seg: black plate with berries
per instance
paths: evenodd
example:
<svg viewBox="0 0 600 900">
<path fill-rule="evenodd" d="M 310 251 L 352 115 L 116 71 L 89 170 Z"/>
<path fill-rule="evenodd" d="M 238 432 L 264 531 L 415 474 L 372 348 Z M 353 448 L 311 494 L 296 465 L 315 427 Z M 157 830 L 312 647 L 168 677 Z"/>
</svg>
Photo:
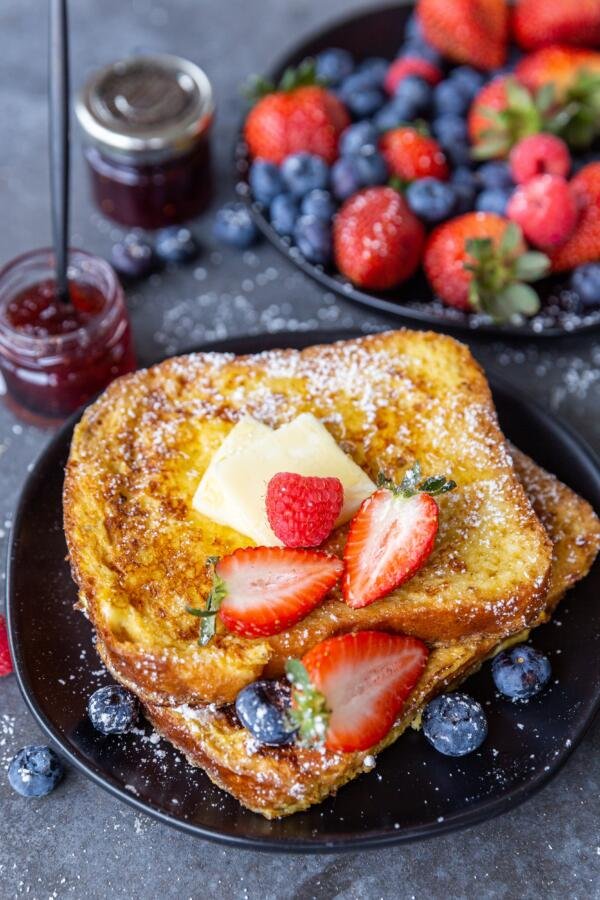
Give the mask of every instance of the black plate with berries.
<svg viewBox="0 0 600 900">
<path fill-rule="evenodd" d="M 266 79 L 256 79 L 254 90 L 259 99 L 276 86 L 288 91 L 320 78 L 334 95 L 334 102 L 302 100 L 308 123 L 325 116 L 336 137 L 320 133 L 318 125 L 289 150 L 267 108 L 257 117 L 255 103 L 246 119 L 236 151 L 238 191 L 246 199 L 261 230 L 274 245 L 308 275 L 345 298 L 398 317 L 440 328 L 529 337 L 552 337 L 595 329 L 600 325 L 600 264 L 584 249 L 584 264 L 549 276 L 548 254 L 568 260 L 581 258 L 581 246 L 571 247 L 574 235 L 589 227 L 594 245 L 600 246 L 600 222 L 582 222 L 581 196 L 599 198 L 600 166 L 588 177 L 577 174 L 584 164 L 598 160 L 598 139 L 592 137 L 593 103 L 600 102 L 600 54 L 594 54 L 593 87 L 576 88 L 592 105 L 577 107 L 549 96 L 545 80 L 564 60 L 528 58 L 521 76 L 531 87 L 515 82 L 514 67 L 520 65 L 516 46 L 508 47 L 505 65 L 485 74 L 469 66 L 455 66 L 428 45 L 415 22 L 412 2 L 357 14 L 307 38 L 278 61 Z M 529 242 L 526 257 L 514 262 L 525 248 L 513 237 L 511 248 L 498 254 L 490 272 L 490 246 L 477 250 L 477 291 L 453 280 L 450 254 L 443 259 L 439 249 L 449 242 L 499 238 L 497 216 L 511 208 L 510 216 Z M 361 266 L 361 238 L 373 220 L 394 218 L 396 233 L 385 251 L 395 262 Z M 498 79 L 503 72 L 510 82 L 509 116 L 503 113 L 491 124 L 484 116 L 469 127 L 470 111 L 475 101 L 484 109 L 498 105 Z M 423 249 L 432 230 L 475 210 L 489 217 L 483 228 L 471 220 L 440 235 L 435 248 Z M 522 146 L 512 165 L 493 155 L 508 152 L 506 133 L 515 127 L 522 137 L 536 131 L 534 142 Z M 348 206 L 355 193 L 365 188 L 370 192 L 367 210 Z M 276 164 L 252 172 L 251 159 L 277 158 Z M 469 134 L 480 134 L 476 141 L 483 160 L 473 161 Z M 311 148 L 311 158 L 294 153 L 299 142 Z M 574 118 L 566 125 L 564 110 L 567 104 Z M 391 184 L 399 196 L 381 193 Z M 531 171 L 544 173 L 536 183 Z M 343 217 L 331 218 L 344 206 Z"/>
<path fill-rule="evenodd" d="M 480 702 L 487 718 L 488 738 L 467 756 L 453 759 L 435 751 L 423 734 L 411 729 L 378 758 L 376 768 L 342 788 L 337 796 L 305 812 L 271 823 L 241 807 L 235 799 L 215 787 L 201 771 L 188 766 L 176 750 L 156 736 L 143 720 L 125 735 L 111 733 L 131 713 L 119 696 L 107 712 L 96 690 L 112 683 L 95 653 L 90 624 L 73 608 L 77 595 L 68 567 L 62 524 L 63 473 L 77 416 L 64 426 L 38 460 L 24 488 L 16 513 L 9 551 L 7 606 L 12 650 L 19 684 L 31 711 L 65 758 L 101 786 L 143 812 L 196 835 L 234 845 L 274 851 L 325 852 L 393 844 L 434 836 L 487 819 L 520 803 L 550 780 L 580 741 L 600 705 L 600 657 L 597 652 L 597 636 L 600 631 L 600 559 L 590 574 L 569 593 L 551 623 L 534 631 L 530 644 L 549 658 L 552 674 L 543 690 L 525 704 L 512 702 L 495 691 L 493 677 L 510 691 L 514 673 L 510 665 L 495 673 L 488 662 L 460 688 L 474 700 L 465 700 L 467 711 L 481 717 Z M 600 468 L 592 452 L 564 425 L 499 381 L 491 381 L 502 428 L 513 442 L 600 509 Z M 326 332 L 254 336 L 229 340 L 203 349 L 246 354 L 277 347 L 298 347 L 353 337 L 355 333 Z M 426 731 L 435 742 L 440 722 L 433 714 L 423 723 Z M 549 678 L 542 666 L 538 675 L 542 682 Z"/>
</svg>

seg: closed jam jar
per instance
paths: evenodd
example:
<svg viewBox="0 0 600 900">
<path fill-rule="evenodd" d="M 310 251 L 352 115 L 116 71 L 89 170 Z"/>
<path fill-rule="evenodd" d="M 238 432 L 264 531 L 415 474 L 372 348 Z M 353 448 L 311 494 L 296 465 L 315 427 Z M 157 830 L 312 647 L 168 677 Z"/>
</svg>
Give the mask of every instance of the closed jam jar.
<svg viewBox="0 0 600 900">
<path fill-rule="evenodd" d="M 162 54 L 131 57 L 100 70 L 87 83 L 77 99 L 76 110 L 85 138 L 85 155 L 89 170 L 94 201 L 103 215 L 125 226 L 156 229 L 184 222 L 198 215 L 209 203 L 211 194 L 210 131 L 214 113 L 212 89 L 206 74 L 195 64 L 176 56 Z"/>
<path fill-rule="evenodd" d="M 14 411 L 28 418 L 31 413 L 45 421 L 62 419 L 100 392 L 116 377 L 135 370 L 136 365 L 131 332 L 122 289 L 114 271 L 106 261 L 80 250 L 70 250 L 68 272 L 70 301 L 66 303 L 57 296 L 53 251 L 42 248 L 15 259 L 0 271 L 0 382 Z"/>
</svg>

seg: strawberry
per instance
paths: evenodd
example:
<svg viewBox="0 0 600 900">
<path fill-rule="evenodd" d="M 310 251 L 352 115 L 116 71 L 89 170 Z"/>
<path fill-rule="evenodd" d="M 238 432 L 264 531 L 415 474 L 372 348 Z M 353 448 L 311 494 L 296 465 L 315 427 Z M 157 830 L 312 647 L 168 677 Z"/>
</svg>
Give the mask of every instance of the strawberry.
<svg viewBox="0 0 600 900">
<path fill-rule="evenodd" d="M 0 677 L 8 675 L 13 672 L 13 666 L 9 648 L 7 631 L 4 617 L 0 615 Z"/>
<path fill-rule="evenodd" d="M 506 0 L 419 0 L 417 8 L 420 23 L 426 40 L 444 55 L 455 62 L 468 64 L 478 68 L 488 70 L 500 67 L 505 63 L 508 39 L 508 8 Z"/>
<path fill-rule="evenodd" d="M 413 127 L 403 126 L 391 130 L 385 133 L 380 140 L 379 148 L 387 164 L 391 175 L 405 182 L 427 177 L 434 177 L 440 180 L 447 180 L 449 176 L 449 171 L 445 156 L 437 141 Z"/>
<path fill-rule="evenodd" d="M 536 90 L 549 83 L 553 83 L 558 99 L 563 99 L 576 83 L 582 72 L 598 75 L 600 71 L 600 53 L 592 50 L 554 45 L 539 50 L 524 57 L 517 65 L 515 69 L 515 74 L 519 81 L 531 90 Z"/>
<path fill-rule="evenodd" d="M 517 42 L 524 50 L 533 50 L 552 44 L 560 43 L 571 45 L 596 46 L 600 44 L 600 0 L 551 0 L 517 0 L 513 15 L 513 31 Z"/>
<path fill-rule="evenodd" d="M 378 490 L 364 501 L 351 524 L 344 552 L 345 570 L 342 585 L 344 600 L 351 608 L 360 608 L 369 605 L 392 591 L 413 576 L 423 565 L 432 551 L 438 528 L 439 509 L 434 496 L 454 489 L 457 485 L 441 476 L 434 476 L 421 481 L 421 467 L 415 462 L 398 487 L 380 475 Z"/>
<path fill-rule="evenodd" d="M 415 75 L 420 77 L 431 85 L 437 84 L 442 78 L 442 72 L 439 67 L 428 61 L 418 57 L 409 56 L 396 59 L 391 64 L 387 72 L 384 82 L 384 87 L 389 94 L 393 95 L 401 81 L 409 75 Z"/>
<path fill-rule="evenodd" d="M 494 79 L 482 88 L 472 103 L 468 116 L 469 137 L 473 147 L 473 155 L 479 159 L 505 157 L 512 147 L 522 139 L 530 135 L 536 134 L 544 129 L 547 98 L 535 96 L 512 76 L 501 76 Z"/>
<path fill-rule="evenodd" d="M 321 156 L 329 165 L 338 157 L 338 138 L 350 121 L 346 108 L 336 96 L 315 81 L 314 64 L 308 62 L 296 71 L 289 70 L 284 74 L 279 89 L 267 82 L 260 80 L 255 83 L 254 91 L 260 98 L 247 116 L 244 128 L 244 136 L 251 156 L 279 164 L 291 153 L 306 152 Z"/>
<path fill-rule="evenodd" d="M 346 201 L 334 219 L 333 233 L 335 261 L 340 272 L 358 286 L 374 290 L 384 290 L 394 287 L 412 275 L 419 264 L 425 235 L 424 227 L 410 209 L 402 196 L 391 187 L 374 187 L 359 192 Z"/>
<path fill-rule="evenodd" d="M 542 133 L 524 138 L 512 148 L 509 159 L 512 177 L 516 184 L 523 184 L 532 178 L 544 174 L 548 174 L 567 177 L 571 168 L 571 159 L 568 148 L 561 139 L 553 135 Z"/>
<path fill-rule="evenodd" d="M 383 740 L 395 723 L 407 698 L 421 677 L 430 652 L 419 638 L 376 631 L 363 631 L 329 638 L 316 645 L 300 660 L 288 660 L 287 668 L 288 677 L 293 685 L 291 719 L 298 726 L 298 741 L 305 746 L 323 746 L 332 752 L 351 752 L 368 750 Z"/>
<path fill-rule="evenodd" d="M 551 253 L 550 257 L 553 271 L 563 271 L 574 268 L 586 263 L 595 262 L 600 259 L 600 162 L 593 162 L 580 170 L 569 184 L 579 209 L 579 219 L 574 234 L 560 247 Z"/>
<path fill-rule="evenodd" d="M 565 243 L 574 230 L 577 223 L 578 210 L 574 194 L 566 180 L 558 175 L 544 174 L 531 179 L 525 184 L 519 186 L 513 194 L 507 206 L 507 216 L 520 226 L 527 240 L 536 247 L 547 250 L 558 247 Z"/>
<path fill-rule="evenodd" d="M 266 509 L 269 522 L 274 533 L 287 547 L 315 547 L 320 545 L 330 534 L 340 513 L 343 503 L 343 486 L 340 480 L 334 477 L 308 477 L 287 472 L 277 473 L 268 483 L 266 498 Z"/>
<path fill-rule="evenodd" d="M 280 632 L 297 623 L 316 607 L 341 577 L 343 566 L 338 558 L 314 551 L 272 547 L 250 547 L 237 550 L 219 560 L 210 559 L 209 564 L 214 566 L 212 587 L 204 609 L 187 608 L 188 612 L 202 619 L 199 644 L 206 645 L 215 633 L 215 621 L 217 614 L 228 630 L 244 636 L 269 636 Z"/>
<path fill-rule="evenodd" d="M 534 291 L 522 282 L 537 280 L 549 272 L 549 260 L 544 254 L 526 252 L 520 228 L 503 217 L 492 213 L 468 213 L 439 225 L 431 234 L 425 249 L 424 268 L 433 291 L 448 305 L 467 311 L 485 311 L 498 321 L 505 320 L 518 313 L 532 315 L 539 309 L 539 299 Z"/>
</svg>

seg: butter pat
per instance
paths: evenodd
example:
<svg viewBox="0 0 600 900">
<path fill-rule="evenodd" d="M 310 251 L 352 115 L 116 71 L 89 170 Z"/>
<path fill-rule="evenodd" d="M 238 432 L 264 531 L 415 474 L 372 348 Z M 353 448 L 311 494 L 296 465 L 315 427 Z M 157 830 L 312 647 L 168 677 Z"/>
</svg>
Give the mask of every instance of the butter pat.
<svg viewBox="0 0 600 900">
<path fill-rule="evenodd" d="M 344 505 L 335 526 L 346 523 L 356 512 L 361 504 L 375 489 L 374 483 L 350 457 L 344 453 L 324 426 L 311 413 L 304 413 L 289 423 L 274 431 L 251 419 L 242 420 L 230 433 L 213 458 L 200 483 L 193 501 L 196 510 L 219 524 L 226 525 L 249 537 L 257 544 L 267 546 L 281 546 L 280 542 L 271 529 L 266 515 L 265 500 L 267 486 L 272 477 L 279 472 L 291 472 L 305 476 L 338 477 L 344 488 Z"/>
</svg>

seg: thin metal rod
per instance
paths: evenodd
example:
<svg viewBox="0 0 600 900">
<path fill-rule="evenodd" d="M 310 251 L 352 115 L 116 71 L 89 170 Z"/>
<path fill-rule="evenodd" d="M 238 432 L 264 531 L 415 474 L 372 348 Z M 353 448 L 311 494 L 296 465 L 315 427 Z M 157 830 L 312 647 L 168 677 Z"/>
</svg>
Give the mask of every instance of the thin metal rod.
<svg viewBox="0 0 600 900">
<path fill-rule="evenodd" d="M 57 287 L 60 298 L 69 303 L 69 292 L 67 275 L 69 228 L 70 131 L 69 100 L 69 58 L 67 0 L 50 0 L 49 55 L 49 135 L 51 199 L 53 242 L 55 254 Z"/>
</svg>

